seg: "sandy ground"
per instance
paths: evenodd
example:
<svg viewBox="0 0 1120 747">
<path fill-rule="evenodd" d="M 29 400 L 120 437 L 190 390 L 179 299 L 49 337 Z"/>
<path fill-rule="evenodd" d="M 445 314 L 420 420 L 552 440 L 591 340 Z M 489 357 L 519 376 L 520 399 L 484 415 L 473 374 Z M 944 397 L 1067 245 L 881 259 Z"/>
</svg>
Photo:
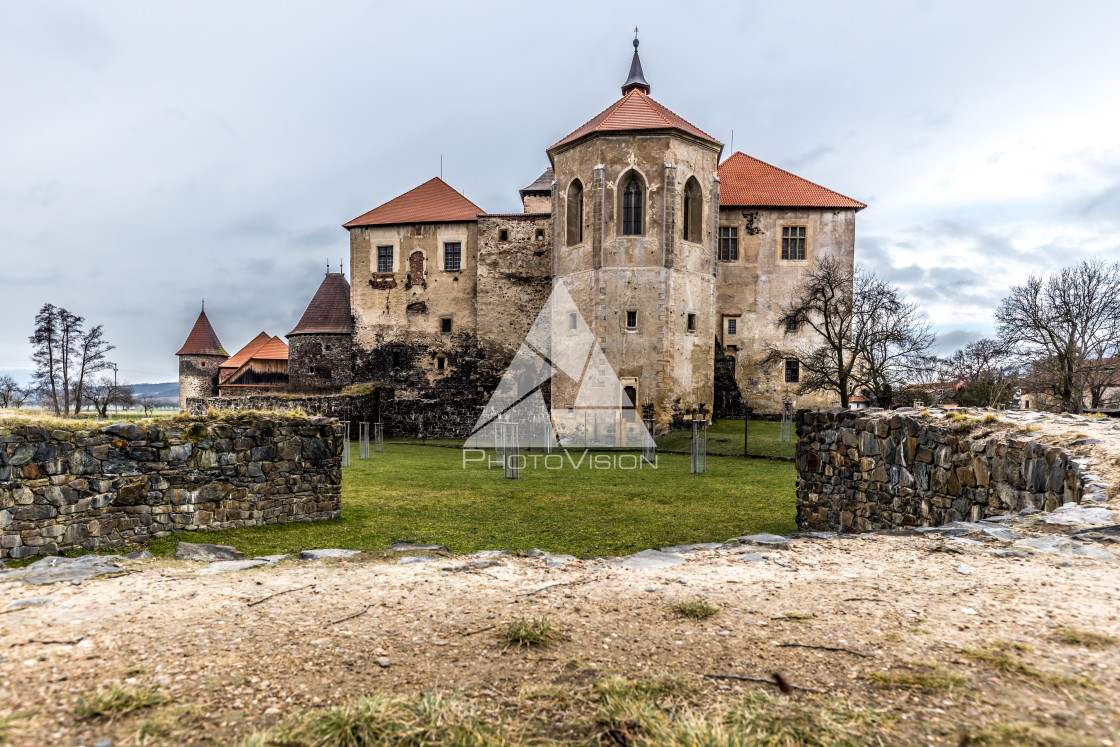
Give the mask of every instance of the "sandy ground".
<svg viewBox="0 0 1120 747">
<path fill-rule="evenodd" d="M 992 554 L 1012 544 L 973 536 L 976 545 L 941 536 L 875 534 L 824 540 L 801 538 L 753 563 L 735 557 L 746 549 L 690 551 L 686 564 L 659 570 L 631 570 L 611 560 L 576 560 L 549 570 L 539 558 L 501 557 L 499 565 L 481 570 L 456 570 L 463 557 L 400 565 L 395 557 L 358 556 L 349 560 L 283 561 L 274 566 L 221 574 L 203 573 L 206 564 L 164 560 L 122 562 L 126 574 L 71 584 L 31 586 L 0 576 L 0 610 L 14 600 L 47 595 L 48 603 L 0 614 L 0 711 L 33 711 L 12 743 L 33 745 L 232 743 L 297 711 L 337 704 L 380 689 L 403 694 L 453 689 L 487 713 L 538 721 L 539 731 L 561 739 L 587 740 L 587 731 L 568 731 L 561 710 L 527 710 L 525 693 L 544 684 L 577 693 L 608 673 L 634 678 L 672 672 L 692 681 L 700 705 L 752 690 L 777 691 L 767 684 L 702 678 L 706 673 L 766 678 L 777 672 L 791 683 L 823 692 L 795 691 L 791 699 L 843 698 L 881 710 L 891 719 L 895 743 L 951 744 L 994 723 L 1028 722 L 1057 735 L 1055 743 L 1120 744 L 1120 645 L 1089 647 L 1061 640 L 1066 628 L 1120 638 L 1120 560 Z M 71 710 L 80 696 L 102 686 L 157 683 L 176 706 L 200 706 L 191 729 L 161 741 L 138 734 L 144 711 L 112 720 L 81 719 Z M 1115 443 L 1073 450 L 1116 487 L 1120 438 L 1107 435 L 1114 422 L 1040 426 L 1037 438 L 1070 439 L 1075 432 L 1117 439 Z M 499 627 L 515 618 L 548 616 L 565 638 L 544 648 L 511 648 L 498 638 Z M 868 674 L 926 671 L 918 662 L 934 662 L 963 679 L 949 690 L 927 692 L 877 684 Z M 668 609 L 671 602 L 704 599 L 721 610 L 706 620 L 685 620 Z M 1002 651 L 1031 669 L 1014 673 L 964 651 Z M 1034 534 L 1069 531 L 1024 518 L 1007 526 Z M 1120 543 L 1096 545 L 1120 555 Z"/>
</svg>

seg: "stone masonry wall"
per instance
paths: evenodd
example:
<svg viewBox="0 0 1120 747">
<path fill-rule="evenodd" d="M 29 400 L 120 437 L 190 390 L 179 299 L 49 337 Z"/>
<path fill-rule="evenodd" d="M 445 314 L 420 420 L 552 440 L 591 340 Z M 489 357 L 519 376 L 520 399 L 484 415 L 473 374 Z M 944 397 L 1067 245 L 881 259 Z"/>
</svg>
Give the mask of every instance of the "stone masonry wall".
<svg viewBox="0 0 1120 747">
<path fill-rule="evenodd" d="M 49 430 L 33 425 L 0 428 L 0 557 L 47 556 L 78 547 L 90 550 L 160 538 L 179 530 L 207 530 L 340 517 L 342 429 L 338 421 L 325 418 L 264 418 L 256 414 L 216 421 L 168 421 L 142 425 L 123 421 L 89 431 Z"/>
<path fill-rule="evenodd" d="M 1081 501 L 1083 487 L 1079 468 L 1062 449 L 1034 442 L 1010 439 L 998 434 L 977 438 L 901 414 L 873 413 L 860 415 L 850 411 L 797 412 L 797 522 L 800 530 L 865 531 L 912 526 L 936 526 L 956 520 L 973 520 L 1034 508 L 1051 511 L 1064 503 Z"/>
</svg>

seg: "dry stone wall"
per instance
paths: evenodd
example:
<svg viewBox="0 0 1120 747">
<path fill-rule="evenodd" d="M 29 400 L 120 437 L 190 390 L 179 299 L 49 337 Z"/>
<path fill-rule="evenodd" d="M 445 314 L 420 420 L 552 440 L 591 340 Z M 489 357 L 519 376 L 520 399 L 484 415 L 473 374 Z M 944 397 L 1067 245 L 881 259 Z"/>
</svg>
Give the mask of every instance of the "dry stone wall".
<svg viewBox="0 0 1120 747">
<path fill-rule="evenodd" d="M 338 421 L 325 418 L 267 418 L 250 415 L 216 421 L 172 421 L 147 424 L 120 422 L 89 431 L 50 430 L 32 425 L 0 428 L 0 557 L 18 558 L 80 548 L 91 550 L 160 538 L 179 530 L 207 530 L 340 517 L 342 429 Z"/>
<path fill-rule="evenodd" d="M 889 413 L 858 414 L 844 409 L 821 412 L 800 411 L 797 415 L 797 520 L 800 530 L 865 531 L 912 526 L 937 526 L 953 521 L 978 519 L 1030 509 L 1050 511 L 1067 502 L 1080 502 L 1084 488 L 1079 468 L 1062 449 L 1035 442 L 1012 439 L 998 434 L 979 438 L 909 416 Z"/>
</svg>

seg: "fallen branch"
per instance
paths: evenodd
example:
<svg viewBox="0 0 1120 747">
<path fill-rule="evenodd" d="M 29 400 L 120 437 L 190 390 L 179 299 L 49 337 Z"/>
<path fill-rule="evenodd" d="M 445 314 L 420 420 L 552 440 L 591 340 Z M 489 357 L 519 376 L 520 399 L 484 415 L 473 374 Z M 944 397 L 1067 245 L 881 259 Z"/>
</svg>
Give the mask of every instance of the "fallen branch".
<svg viewBox="0 0 1120 747">
<path fill-rule="evenodd" d="M 566 586 L 579 585 L 588 582 L 585 580 L 581 580 L 579 581 L 553 583 L 529 592 L 520 593 L 514 596 L 530 596 L 552 588 Z"/>
<path fill-rule="evenodd" d="M 362 610 L 358 612 L 336 620 L 332 621 L 328 624 L 332 625 L 340 623 L 348 620 L 353 619 L 365 613 L 375 605 L 372 604 L 367 604 Z"/>
<path fill-rule="evenodd" d="M 784 691 L 787 689 L 804 691 L 815 693 L 823 693 L 824 691 L 817 689 L 787 683 L 777 677 L 769 678 L 761 678 L 735 675 L 713 674 L 704 674 L 703 677 L 713 679 L 722 679 L 767 684 L 775 686 Z"/>
<path fill-rule="evenodd" d="M 842 600 L 846 602 L 859 601 L 879 602 L 883 602 L 885 600 L 878 598 L 872 598 L 855 597 L 851 598 L 846 598 Z"/>
<path fill-rule="evenodd" d="M 849 653 L 864 658 L 874 658 L 874 655 L 865 653 L 842 647 L 835 647 L 815 645 L 795 643 L 778 643 L 777 647 L 792 647 L 821 650 Z"/>
<path fill-rule="evenodd" d="M 475 630 L 462 633 L 463 636 L 468 636 L 494 629 L 498 626 L 496 625 L 491 625 Z"/>
<path fill-rule="evenodd" d="M 43 640 L 37 640 L 35 639 L 29 640 L 24 643 L 18 643 L 12 645 L 14 646 L 29 645 L 33 644 L 46 645 L 75 645 L 84 640 L 85 636 L 80 636 L 73 640 L 53 640 L 49 639 Z"/>
<path fill-rule="evenodd" d="M 312 584 L 280 591 L 269 595 L 255 601 L 249 602 L 246 606 L 255 606 L 275 597 L 288 593 L 312 587 L 315 586 Z"/>
</svg>

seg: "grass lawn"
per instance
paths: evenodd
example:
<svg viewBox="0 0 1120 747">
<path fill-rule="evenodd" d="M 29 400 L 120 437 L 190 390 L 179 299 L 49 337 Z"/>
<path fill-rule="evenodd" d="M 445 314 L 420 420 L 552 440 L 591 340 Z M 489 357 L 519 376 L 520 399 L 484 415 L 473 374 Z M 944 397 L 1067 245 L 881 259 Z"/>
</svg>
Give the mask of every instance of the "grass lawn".
<svg viewBox="0 0 1120 747">
<path fill-rule="evenodd" d="M 659 469 L 625 470 L 572 469 L 568 463 L 563 470 L 524 469 L 520 480 L 504 480 L 501 470 L 474 463 L 463 469 L 461 450 L 386 443 L 385 451 L 360 461 L 354 444 L 352 466 L 343 470 L 342 519 L 200 533 L 182 533 L 151 543 L 154 554 L 171 555 L 178 540 L 230 544 L 249 555 L 297 552 L 302 549 L 330 547 L 378 550 L 397 540 L 444 544 L 457 553 L 503 548 L 521 552 L 533 547 L 580 556 L 624 554 L 651 547 L 722 540 L 745 533 L 795 531 L 794 467 L 791 463 L 727 458 L 709 458 L 707 476 L 690 475 L 688 456 L 659 454 Z"/>
<path fill-rule="evenodd" d="M 749 454 L 760 456 L 794 458 L 796 441 L 780 442 L 780 422 L 757 420 L 752 420 L 749 424 L 749 432 L 748 436 Z M 716 420 L 708 430 L 707 454 L 740 456 L 743 452 L 744 424 L 742 420 Z M 679 430 L 656 438 L 658 448 L 674 451 L 691 452 L 691 431 Z"/>
</svg>

